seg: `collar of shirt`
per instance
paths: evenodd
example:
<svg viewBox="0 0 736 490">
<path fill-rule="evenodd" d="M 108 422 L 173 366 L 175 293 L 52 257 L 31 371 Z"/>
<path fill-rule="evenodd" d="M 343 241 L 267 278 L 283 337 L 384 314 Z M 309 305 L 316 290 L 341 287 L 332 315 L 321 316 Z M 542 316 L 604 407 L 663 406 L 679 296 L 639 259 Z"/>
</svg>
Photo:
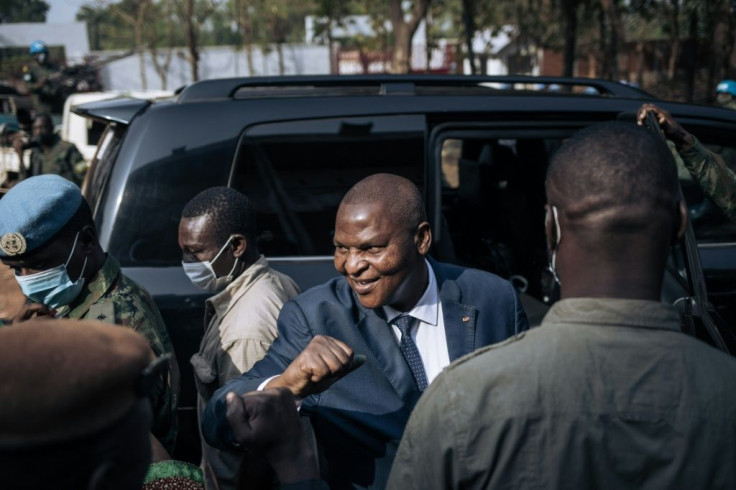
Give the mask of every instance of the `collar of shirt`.
<svg viewBox="0 0 736 490">
<path fill-rule="evenodd" d="M 439 292 L 436 278 L 430 263 L 425 259 L 428 271 L 428 285 L 420 299 L 410 311 L 406 312 L 401 312 L 389 306 L 383 306 L 383 312 L 385 317 L 390 325 L 399 316 L 403 314 L 407 314 L 419 320 L 424 323 L 435 326 L 438 324 L 438 317 L 439 311 L 438 307 L 439 301 Z"/>
<path fill-rule="evenodd" d="M 237 277 L 223 290 L 206 300 L 213 308 L 218 318 L 223 318 L 235 303 L 246 293 L 259 277 L 268 267 L 268 261 L 262 254 L 257 261 L 252 264 Z"/>
<path fill-rule="evenodd" d="M 676 330 L 680 330 L 680 318 L 674 307 L 657 301 L 611 298 L 570 298 L 559 301 L 552 306 L 542 321 L 542 326 L 550 324 L 561 323 L 569 324 L 573 323 L 650 328 Z"/>
</svg>

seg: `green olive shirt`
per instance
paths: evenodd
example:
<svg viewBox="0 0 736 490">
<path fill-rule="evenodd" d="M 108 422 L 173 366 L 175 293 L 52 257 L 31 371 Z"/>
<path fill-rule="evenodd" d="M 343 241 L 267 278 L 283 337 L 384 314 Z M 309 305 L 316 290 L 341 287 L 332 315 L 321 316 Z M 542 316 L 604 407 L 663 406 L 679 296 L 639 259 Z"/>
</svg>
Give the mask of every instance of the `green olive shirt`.
<svg viewBox="0 0 736 490">
<path fill-rule="evenodd" d="M 24 173 L 24 178 L 27 177 L 45 174 L 54 174 L 59 175 L 73 182 L 78 185 L 81 185 L 86 169 L 83 157 L 75 145 L 69 142 L 62 140 L 58 135 L 54 135 L 55 143 L 49 148 L 45 149 L 37 147 L 32 150 L 30 156 L 30 169 Z"/>
<path fill-rule="evenodd" d="M 539 327 L 455 361 L 429 386 L 409 419 L 387 486 L 389 490 L 474 489 L 695 489 L 736 488 L 736 359 L 680 332 L 678 315 L 672 307 L 654 301 L 575 298 L 560 301 L 552 307 Z"/>
</svg>

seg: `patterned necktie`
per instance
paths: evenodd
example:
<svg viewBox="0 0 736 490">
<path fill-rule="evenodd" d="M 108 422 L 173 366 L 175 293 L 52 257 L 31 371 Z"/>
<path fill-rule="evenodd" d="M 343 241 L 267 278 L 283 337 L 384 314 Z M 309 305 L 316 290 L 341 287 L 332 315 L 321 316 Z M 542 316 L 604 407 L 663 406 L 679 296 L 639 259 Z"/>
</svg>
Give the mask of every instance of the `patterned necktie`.
<svg viewBox="0 0 736 490">
<path fill-rule="evenodd" d="M 421 357 L 417 347 L 411 336 L 410 331 L 412 325 L 415 319 L 408 315 L 401 315 L 395 319 L 393 323 L 399 328 L 401 335 L 400 348 L 411 370 L 419 391 L 424 391 L 428 384 L 426 375 Z"/>
</svg>

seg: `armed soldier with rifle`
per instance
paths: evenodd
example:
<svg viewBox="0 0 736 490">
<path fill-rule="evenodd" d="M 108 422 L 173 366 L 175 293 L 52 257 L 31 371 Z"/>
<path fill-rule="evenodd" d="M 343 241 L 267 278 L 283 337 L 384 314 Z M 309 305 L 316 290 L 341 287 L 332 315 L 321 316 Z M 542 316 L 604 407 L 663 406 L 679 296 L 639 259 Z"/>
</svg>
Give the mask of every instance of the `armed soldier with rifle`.
<svg viewBox="0 0 736 490">
<path fill-rule="evenodd" d="M 97 77 L 97 64 L 83 64 L 66 67 L 61 67 L 50 59 L 47 45 L 42 41 L 34 41 L 30 46 L 30 53 L 36 63 L 23 67 L 24 72 L 23 76 L 28 92 L 32 94 L 37 112 L 60 114 L 62 110 L 64 102 L 69 95 L 76 92 L 98 91 L 103 88 Z"/>
</svg>

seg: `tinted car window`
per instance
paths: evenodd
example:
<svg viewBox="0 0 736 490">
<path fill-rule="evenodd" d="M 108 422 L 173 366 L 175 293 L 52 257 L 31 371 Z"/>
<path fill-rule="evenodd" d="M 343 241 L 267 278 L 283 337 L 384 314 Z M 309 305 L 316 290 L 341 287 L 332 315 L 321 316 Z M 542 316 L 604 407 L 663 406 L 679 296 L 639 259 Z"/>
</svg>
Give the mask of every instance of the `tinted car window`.
<svg viewBox="0 0 736 490">
<path fill-rule="evenodd" d="M 395 117 L 349 118 L 301 121 L 259 125 L 249 129 L 243 136 L 231 185 L 246 194 L 255 206 L 259 231 L 259 250 L 268 256 L 291 256 L 332 255 L 334 248 L 332 241 L 335 214 L 340 201 L 349 188 L 364 177 L 379 172 L 388 172 L 405 176 L 417 184 L 420 189 L 424 188 L 424 118 L 416 116 L 399 116 Z"/>
<path fill-rule="evenodd" d="M 178 266 L 181 261 L 181 252 L 177 243 L 178 225 L 183 207 L 197 193 L 209 187 L 226 184 L 230 165 L 230 153 L 226 147 L 213 145 L 171 152 L 170 156 L 141 165 L 130 174 L 122 197 L 108 249 L 124 266 Z"/>
<path fill-rule="evenodd" d="M 543 231 L 545 198 L 544 179 L 549 158 L 563 140 L 557 136 L 535 138 L 495 138 L 491 132 L 488 137 L 452 136 L 441 141 L 441 208 L 443 223 L 453 247 L 454 260 L 460 263 L 490 271 L 506 278 L 517 277 L 528 288 L 528 292 L 539 299 L 546 299 L 543 284 L 547 279 L 544 275 L 547 263 Z"/>
</svg>

